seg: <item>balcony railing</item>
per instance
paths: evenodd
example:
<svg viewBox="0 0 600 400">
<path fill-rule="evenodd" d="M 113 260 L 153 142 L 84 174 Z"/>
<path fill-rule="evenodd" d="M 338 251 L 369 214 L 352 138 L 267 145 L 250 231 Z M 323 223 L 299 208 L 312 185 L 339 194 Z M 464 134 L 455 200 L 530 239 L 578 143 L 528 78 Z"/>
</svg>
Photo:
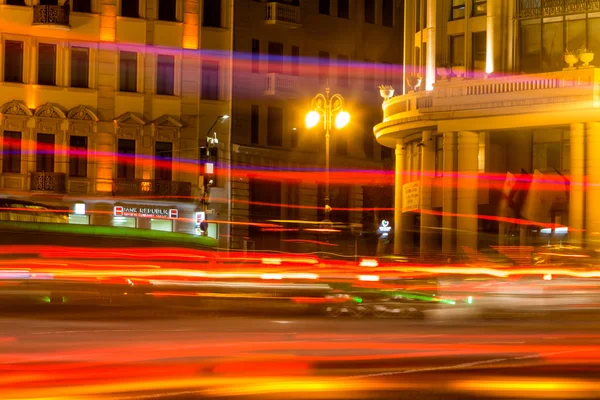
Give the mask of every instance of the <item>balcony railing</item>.
<svg viewBox="0 0 600 400">
<path fill-rule="evenodd" d="M 296 94 L 296 77 L 292 75 L 288 75 L 277 73 L 267 73 L 266 80 L 265 95 L 285 95 L 290 96 Z"/>
<path fill-rule="evenodd" d="M 30 189 L 37 191 L 42 191 L 58 193 L 66 193 L 66 174 L 62 173 L 46 172 L 32 172 L 31 175 Z"/>
<path fill-rule="evenodd" d="M 33 9 L 33 25 L 43 26 L 44 25 L 65 29 L 70 29 L 69 14 L 69 6 L 49 5 L 35 5 Z"/>
<path fill-rule="evenodd" d="M 192 193 L 192 186 L 190 182 L 159 180 L 127 179 L 118 179 L 113 181 L 113 196 L 120 196 L 143 197 L 166 197 L 177 198 L 183 201 L 192 201 L 191 195 Z"/>
<path fill-rule="evenodd" d="M 404 95 L 397 96 L 393 97 L 384 103 L 384 118 L 401 113 L 405 113 L 407 117 L 418 114 L 422 110 L 432 107 L 433 101 L 433 93 L 430 91 L 423 91 L 419 92 L 410 92 Z"/>
<path fill-rule="evenodd" d="M 270 2 L 266 4 L 266 11 L 265 24 L 280 24 L 295 28 L 300 26 L 300 7 L 293 5 L 274 2 Z"/>
</svg>

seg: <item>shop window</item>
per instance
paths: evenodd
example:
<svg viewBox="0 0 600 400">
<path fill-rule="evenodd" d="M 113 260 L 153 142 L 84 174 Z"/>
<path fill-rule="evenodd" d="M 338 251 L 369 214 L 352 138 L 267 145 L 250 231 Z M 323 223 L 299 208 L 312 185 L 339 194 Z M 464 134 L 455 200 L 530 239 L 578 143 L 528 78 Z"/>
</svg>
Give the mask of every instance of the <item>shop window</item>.
<svg viewBox="0 0 600 400">
<path fill-rule="evenodd" d="M 349 4 L 350 0 L 338 0 L 338 17 L 340 18 L 349 19 L 350 10 L 350 6 Z"/>
<path fill-rule="evenodd" d="M 318 56 L 319 58 L 319 65 L 318 69 L 319 77 L 319 83 L 322 84 L 326 84 L 329 78 L 329 54 L 328 52 L 320 51 Z"/>
<path fill-rule="evenodd" d="M 88 88 L 89 84 L 89 49 L 81 47 L 71 47 L 71 87 L 84 88 Z"/>
<path fill-rule="evenodd" d="M 292 50 L 291 67 L 292 75 L 297 76 L 301 75 L 300 74 L 300 50 L 299 46 L 292 46 Z"/>
<path fill-rule="evenodd" d="M 486 40 L 486 31 L 482 32 L 476 32 L 472 34 L 472 65 L 473 71 L 485 72 L 486 68 L 486 47 L 487 49 Z"/>
<path fill-rule="evenodd" d="M 375 24 L 375 0 L 364 0 L 364 11 L 365 13 L 364 18 L 365 18 L 364 22 L 366 23 Z"/>
<path fill-rule="evenodd" d="M 114 216 L 113 218 L 112 225 L 116 227 L 136 228 L 137 226 L 137 218 L 133 217 Z"/>
<path fill-rule="evenodd" d="M 207 100 L 219 100 L 219 65 L 218 61 L 202 61 L 202 82 L 201 95 L 202 99 Z"/>
<path fill-rule="evenodd" d="M 21 132 L 8 131 L 4 131 L 3 136 L 3 149 L 2 172 L 7 173 L 21 173 L 21 161 L 22 141 Z"/>
<path fill-rule="evenodd" d="M 349 61 L 348 56 L 343 55 L 339 55 L 338 57 L 337 74 L 337 78 L 338 86 L 343 87 L 348 87 L 349 83 L 349 69 L 348 65 Z"/>
<path fill-rule="evenodd" d="M 475 16 L 480 16 L 487 15 L 487 0 L 473 0 L 473 6 L 472 15 Z"/>
<path fill-rule="evenodd" d="M 283 109 L 278 107 L 268 107 L 267 124 L 267 144 L 270 146 L 282 146 L 283 126 Z"/>
<path fill-rule="evenodd" d="M 4 81 L 9 82 L 15 82 L 19 83 L 23 82 L 23 42 L 6 40 L 4 43 Z"/>
<path fill-rule="evenodd" d="M 131 180 L 135 179 L 135 164 L 136 144 L 135 140 L 127 139 L 118 139 L 117 172 L 117 178 Z"/>
<path fill-rule="evenodd" d="M 150 229 L 153 230 L 169 232 L 173 232 L 173 222 L 172 220 L 162 219 L 151 219 L 150 222 Z"/>
<path fill-rule="evenodd" d="M 169 142 L 156 142 L 155 149 L 155 179 L 159 180 L 172 181 L 172 170 L 173 148 L 173 144 Z"/>
<path fill-rule="evenodd" d="M 452 20 L 463 19 L 465 16 L 465 0 L 452 0 L 451 18 Z"/>
<path fill-rule="evenodd" d="M 260 41 L 257 39 L 252 39 L 252 72 L 255 73 L 259 73 L 260 67 Z"/>
<path fill-rule="evenodd" d="M 330 15 L 330 0 L 319 0 L 319 14 L 328 15 Z"/>
<path fill-rule="evenodd" d="M 251 108 L 251 121 L 250 128 L 251 126 L 250 139 L 251 144 L 258 144 L 259 142 L 259 106 L 257 105 L 252 105 Z"/>
<path fill-rule="evenodd" d="M 70 139 L 69 171 L 69 176 L 74 177 L 87 177 L 88 140 L 86 136 L 71 136 Z"/>
<path fill-rule="evenodd" d="M 137 92 L 137 52 L 120 51 L 119 70 L 119 90 L 123 92 Z"/>
<path fill-rule="evenodd" d="M 213 0 L 209 1 L 203 0 L 203 27 L 221 27 L 221 12 L 222 14 L 221 5 L 221 0 Z"/>
<path fill-rule="evenodd" d="M 54 172 L 55 146 L 55 135 L 51 134 L 37 133 L 36 152 L 36 172 L 47 172 L 51 173 Z"/>
<path fill-rule="evenodd" d="M 170 55 L 157 55 L 157 88 L 156 93 L 160 95 L 174 95 L 174 90 L 175 60 L 174 56 Z"/>
<path fill-rule="evenodd" d="M 558 130 L 550 130 L 546 131 L 538 131 L 534 132 L 533 155 L 533 168 L 541 172 L 568 171 L 570 168 L 570 153 L 569 132 L 565 132 Z"/>
<path fill-rule="evenodd" d="M 73 6 L 72 8 L 74 12 L 91 13 L 91 0 L 73 0 Z M 129 0 L 124 0 L 127 1 Z"/>
<path fill-rule="evenodd" d="M 139 18 L 139 0 L 121 0 L 121 15 L 125 17 L 135 18 Z"/>
<path fill-rule="evenodd" d="M 40 43 L 38 47 L 38 84 L 42 85 L 55 86 L 56 84 L 56 45 Z"/>
<path fill-rule="evenodd" d="M 158 19 L 164 21 L 176 21 L 176 0 L 158 0 Z M 217 1 L 214 0 L 212 1 L 208 1 L 208 3 L 213 3 Z M 204 3 L 207 3 L 205 0 Z"/>
<path fill-rule="evenodd" d="M 394 15 L 394 9 L 393 0 L 382 0 L 382 25 L 388 27 L 393 27 Z"/>
</svg>

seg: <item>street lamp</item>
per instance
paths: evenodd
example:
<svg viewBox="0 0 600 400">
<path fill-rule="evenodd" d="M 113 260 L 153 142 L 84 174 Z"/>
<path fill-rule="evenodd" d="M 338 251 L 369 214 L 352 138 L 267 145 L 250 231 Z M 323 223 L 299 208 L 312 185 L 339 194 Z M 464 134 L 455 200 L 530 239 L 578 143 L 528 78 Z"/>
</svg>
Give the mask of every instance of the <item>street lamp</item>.
<svg viewBox="0 0 600 400">
<path fill-rule="evenodd" d="M 326 146 L 326 182 L 325 205 L 325 220 L 329 222 L 329 213 L 331 209 L 330 205 L 329 190 L 330 139 L 330 131 L 332 128 L 333 117 L 335 116 L 335 127 L 340 130 L 350 122 L 350 114 L 345 109 L 345 99 L 339 94 L 330 95 L 330 90 L 327 86 L 325 94 L 319 93 L 311 100 L 311 111 L 307 113 L 305 121 L 306 127 L 310 129 L 316 126 L 322 118 L 325 132 Z"/>
</svg>

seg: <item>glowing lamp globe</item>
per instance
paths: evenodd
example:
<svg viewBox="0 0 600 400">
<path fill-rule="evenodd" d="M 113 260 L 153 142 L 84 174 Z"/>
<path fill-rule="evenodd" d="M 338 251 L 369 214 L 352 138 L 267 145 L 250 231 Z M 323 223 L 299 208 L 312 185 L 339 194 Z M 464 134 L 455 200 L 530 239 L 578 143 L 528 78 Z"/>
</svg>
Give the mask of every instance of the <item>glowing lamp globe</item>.
<svg viewBox="0 0 600 400">
<path fill-rule="evenodd" d="M 337 114 L 335 121 L 335 127 L 339 129 L 345 127 L 350 121 L 350 115 L 349 113 L 345 111 L 341 111 L 341 112 Z"/>
<path fill-rule="evenodd" d="M 306 116 L 305 123 L 307 128 L 312 128 L 317 125 L 320 119 L 320 116 L 318 112 L 314 111 L 310 111 Z"/>
</svg>

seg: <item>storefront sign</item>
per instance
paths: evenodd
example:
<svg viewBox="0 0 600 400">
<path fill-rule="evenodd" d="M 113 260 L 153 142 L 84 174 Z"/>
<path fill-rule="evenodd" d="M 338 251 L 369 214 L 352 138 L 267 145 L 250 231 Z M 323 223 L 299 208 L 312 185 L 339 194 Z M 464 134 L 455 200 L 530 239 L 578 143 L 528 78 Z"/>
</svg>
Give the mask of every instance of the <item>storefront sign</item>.
<svg viewBox="0 0 600 400">
<path fill-rule="evenodd" d="M 178 219 L 178 209 L 173 209 L 157 207 L 148 207 L 144 206 L 140 207 L 132 206 L 114 206 L 114 216 L 129 217 L 149 218 L 166 219 Z"/>
<path fill-rule="evenodd" d="M 415 181 L 410 183 L 404 184 L 402 188 L 402 206 L 403 212 L 408 212 L 420 209 L 419 208 L 420 186 L 420 181 Z"/>
<path fill-rule="evenodd" d="M 384 233 L 390 233 L 392 229 L 392 228 L 389 221 L 387 220 L 382 220 L 380 225 L 379 228 L 379 232 Z"/>
</svg>

